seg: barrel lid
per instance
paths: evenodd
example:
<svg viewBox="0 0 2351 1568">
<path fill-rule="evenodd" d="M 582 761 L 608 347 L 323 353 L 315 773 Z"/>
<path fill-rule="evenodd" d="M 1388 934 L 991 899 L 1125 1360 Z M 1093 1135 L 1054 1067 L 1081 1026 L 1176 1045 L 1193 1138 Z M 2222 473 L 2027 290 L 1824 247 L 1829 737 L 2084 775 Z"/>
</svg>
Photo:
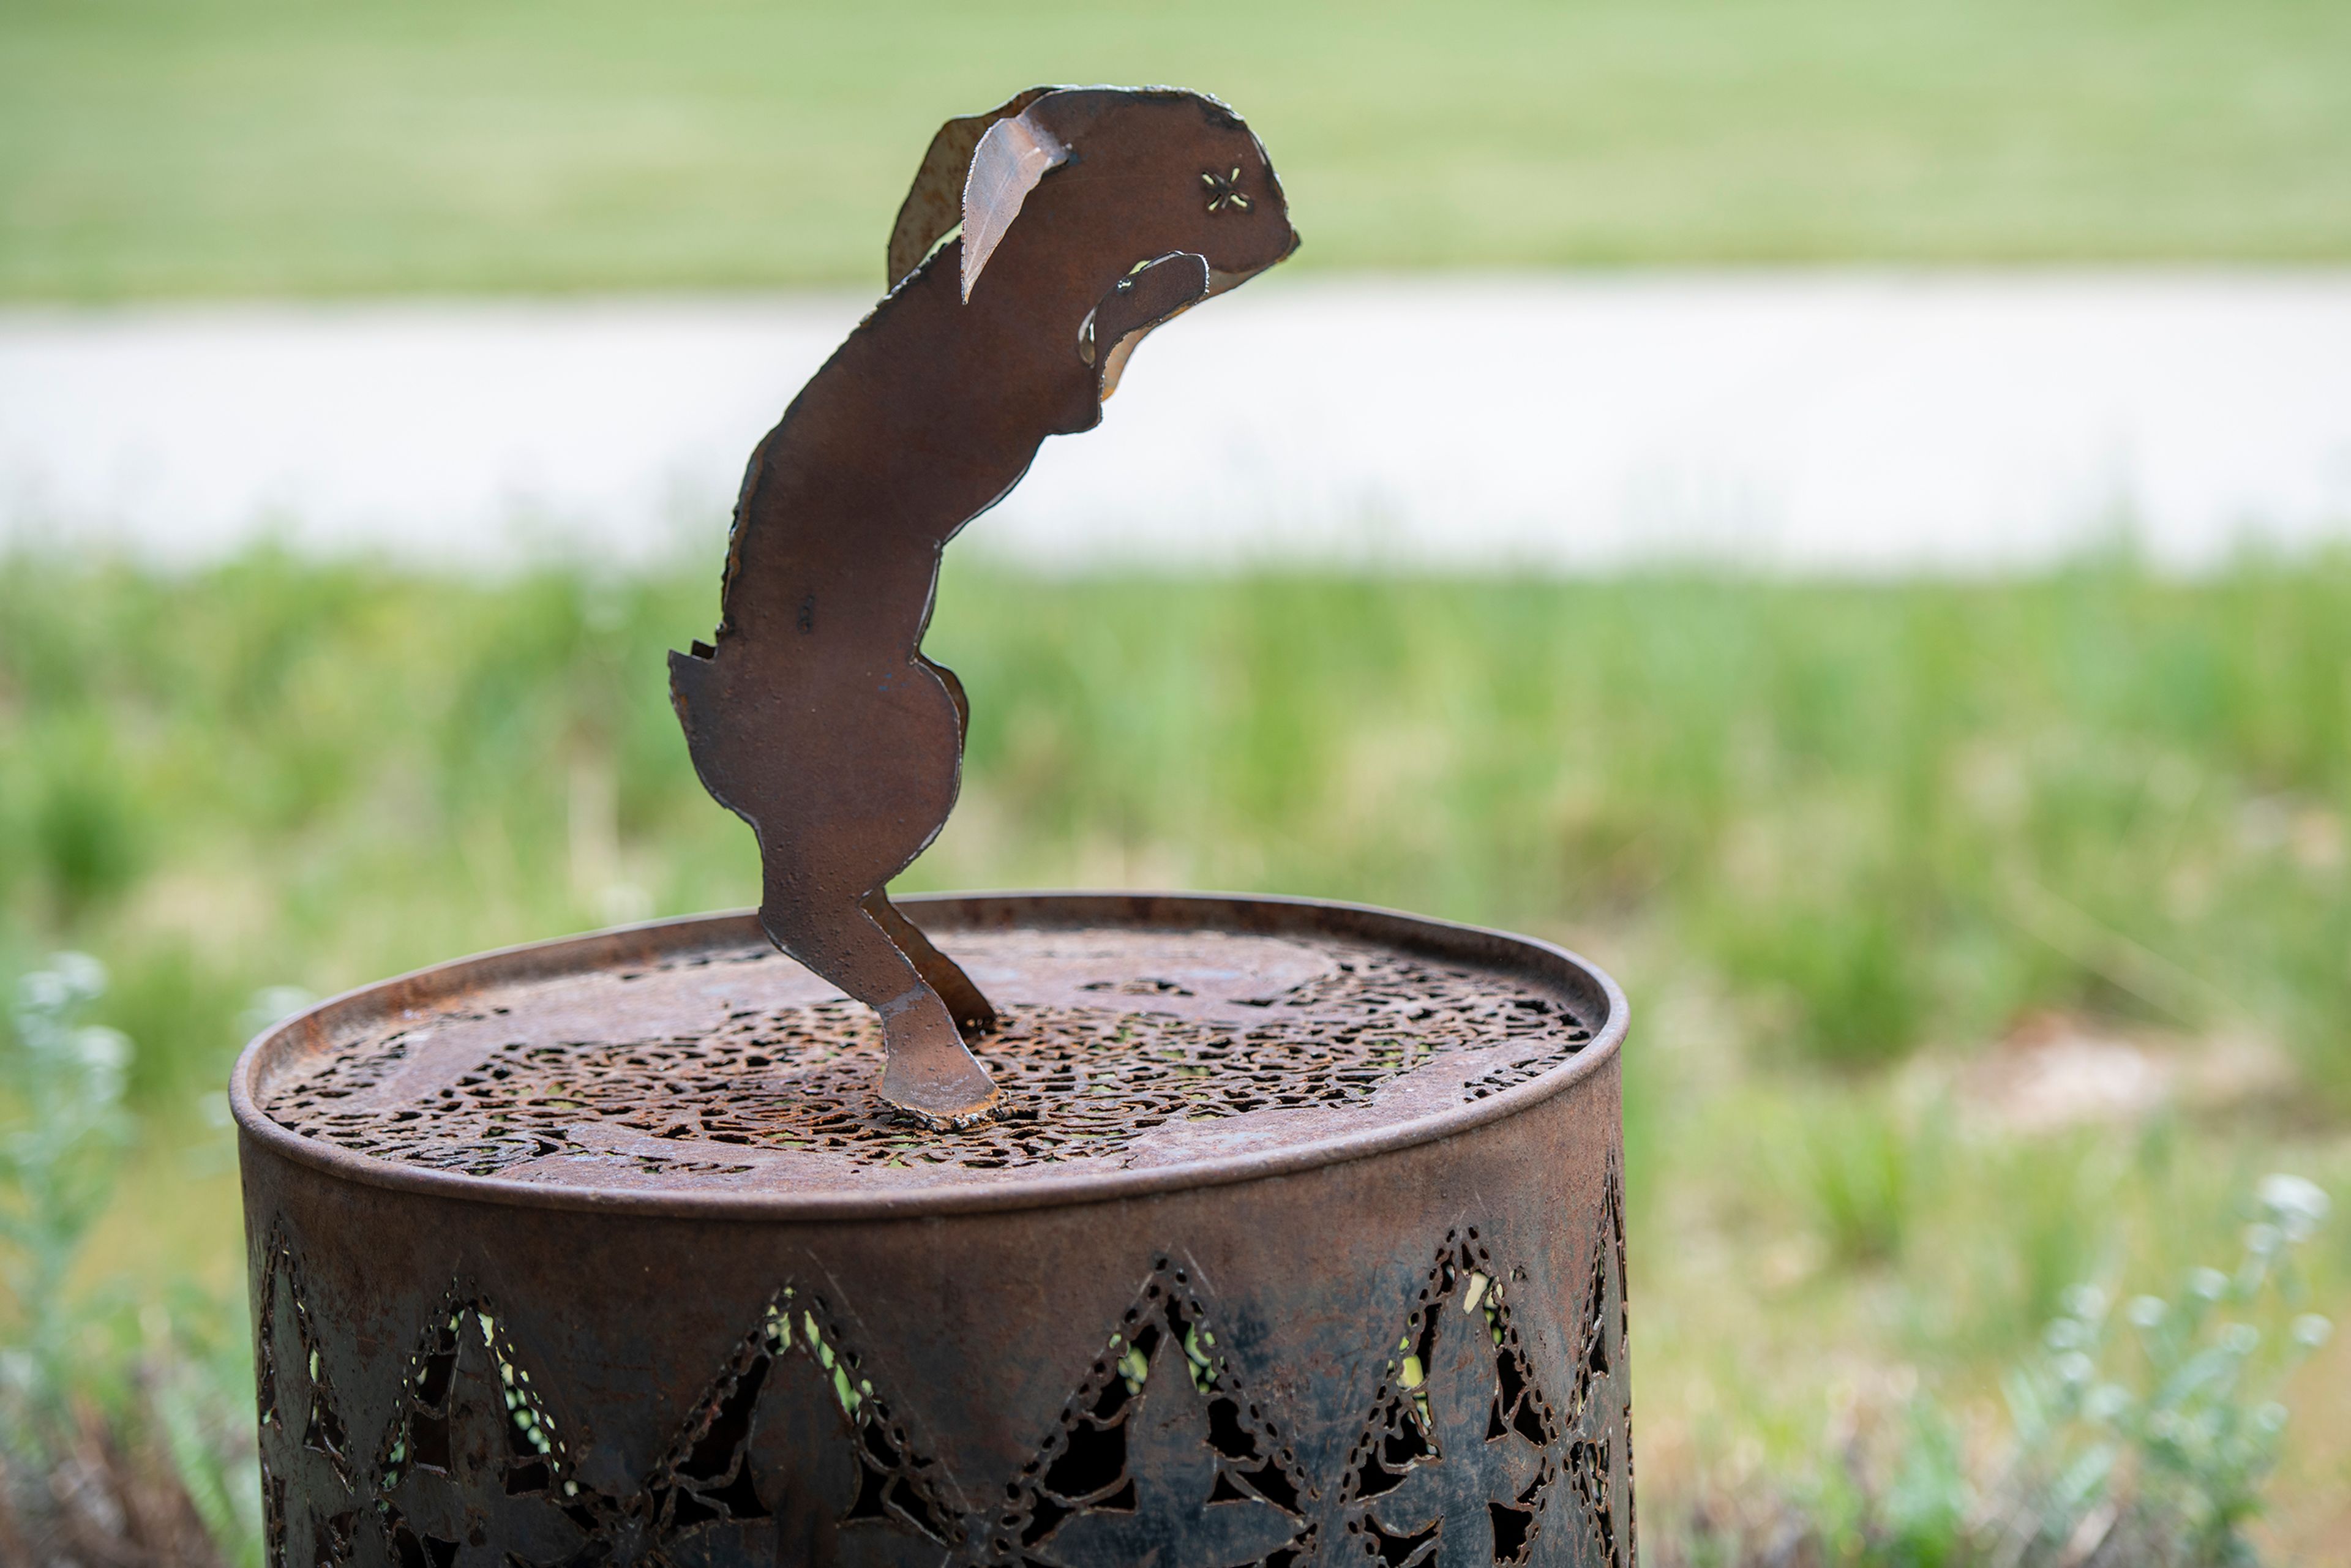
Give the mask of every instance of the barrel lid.
<svg viewBox="0 0 2351 1568">
<path fill-rule="evenodd" d="M 1546 1097 L 1614 1050 L 1625 1024 L 1623 996 L 1599 970 L 1547 943 L 1355 905 L 1217 894 L 962 894 L 899 902 L 997 1003 L 1004 1025 L 977 1049 L 1011 1104 L 1006 1117 L 967 1132 L 930 1132 L 905 1124 L 872 1092 L 882 1060 L 872 1015 L 771 947 L 747 913 L 655 923 L 463 959 L 336 998 L 264 1033 L 239 1060 L 231 1095 L 246 1134 L 295 1158 L 360 1180 L 524 1203 L 826 1214 L 1014 1207 L 1246 1178 L 1437 1137 Z"/>
</svg>

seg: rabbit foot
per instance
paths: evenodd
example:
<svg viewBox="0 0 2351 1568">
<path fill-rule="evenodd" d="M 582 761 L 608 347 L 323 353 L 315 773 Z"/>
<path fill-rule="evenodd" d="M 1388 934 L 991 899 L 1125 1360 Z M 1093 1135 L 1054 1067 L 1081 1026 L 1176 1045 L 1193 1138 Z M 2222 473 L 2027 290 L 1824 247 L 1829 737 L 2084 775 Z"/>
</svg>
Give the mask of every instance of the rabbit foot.
<svg viewBox="0 0 2351 1568">
<path fill-rule="evenodd" d="M 883 1009 L 885 1061 L 878 1092 L 886 1103 L 929 1131 L 951 1131 L 973 1126 L 992 1119 L 999 1104 L 1000 1090 L 967 1046 L 956 1019 L 937 995 L 925 988 L 899 999 L 902 1006 Z"/>
</svg>

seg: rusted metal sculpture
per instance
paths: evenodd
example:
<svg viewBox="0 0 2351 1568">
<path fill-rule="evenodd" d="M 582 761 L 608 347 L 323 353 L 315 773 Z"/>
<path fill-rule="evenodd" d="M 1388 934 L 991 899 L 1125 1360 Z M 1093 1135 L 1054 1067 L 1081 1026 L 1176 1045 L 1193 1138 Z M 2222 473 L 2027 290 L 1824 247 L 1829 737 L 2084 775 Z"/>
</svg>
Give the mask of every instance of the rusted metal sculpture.
<svg viewBox="0 0 2351 1568">
<path fill-rule="evenodd" d="M 1047 434 L 1087 429 L 1140 334 L 1294 247 L 1280 191 L 1247 129 L 1213 101 L 1168 91 L 1041 89 L 939 132 L 891 242 L 892 293 L 802 392 L 753 460 L 738 511 L 716 643 L 673 658 L 673 693 L 704 782 L 758 831 L 766 876 L 761 910 L 624 928 L 461 960 L 320 1003 L 250 1044 L 233 1075 L 254 1309 L 261 1494 L 271 1568 L 1635 1568 L 1618 1053 L 1625 1001 L 1599 970 L 1545 943 L 1379 910 L 1276 898 L 1146 894 L 935 895 L 894 909 L 884 886 L 936 833 L 955 799 L 967 708 L 956 680 L 920 652 L 944 543 L 1015 483 Z"/>
<path fill-rule="evenodd" d="M 998 1089 L 967 1045 L 993 1029 L 997 1012 L 972 980 L 891 904 L 885 886 L 936 838 L 956 799 L 969 709 L 956 677 L 921 653 L 945 544 L 1019 481 L 1046 436 L 1092 429 L 1136 343 L 1157 324 L 1285 258 L 1299 244 L 1265 152 L 1238 115 L 1212 99 L 1174 89 L 1036 89 L 938 131 L 902 209 L 889 246 L 890 293 L 808 384 L 752 455 L 737 504 L 714 642 L 671 656 L 672 693 L 699 777 L 714 797 L 753 825 L 763 861 L 761 925 L 776 946 L 881 1015 L 886 1038 L 883 1098 L 932 1126 L 958 1126 L 989 1114 Z"/>
</svg>

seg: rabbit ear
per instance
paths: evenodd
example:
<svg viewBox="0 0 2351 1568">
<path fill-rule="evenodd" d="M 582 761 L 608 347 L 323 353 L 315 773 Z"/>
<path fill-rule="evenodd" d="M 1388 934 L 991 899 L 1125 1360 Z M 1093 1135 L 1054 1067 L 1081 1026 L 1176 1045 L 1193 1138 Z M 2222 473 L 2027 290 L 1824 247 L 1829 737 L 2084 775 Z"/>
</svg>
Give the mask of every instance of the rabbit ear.
<svg viewBox="0 0 2351 1568">
<path fill-rule="evenodd" d="M 1071 151 L 1053 133 L 1024 112 L 997 120 L 978 141 L 964 188 L 962 241 L 962 295 L 967 303 L 985 266 L 1021 209 L 1025 198 L 1050 170 L 1067 161 Z"/>
<path fill-rule="evenodd" d="M 1004 117 L 1020 113 L 1053 87 L 1034 87 L 982 113 L 947 120 L 935 134 L 898 214 L 888 246 L 886 284 L 893 288 L 961 221 L 961 202 L 975 148 L 987 129 Z"/>
</svg>

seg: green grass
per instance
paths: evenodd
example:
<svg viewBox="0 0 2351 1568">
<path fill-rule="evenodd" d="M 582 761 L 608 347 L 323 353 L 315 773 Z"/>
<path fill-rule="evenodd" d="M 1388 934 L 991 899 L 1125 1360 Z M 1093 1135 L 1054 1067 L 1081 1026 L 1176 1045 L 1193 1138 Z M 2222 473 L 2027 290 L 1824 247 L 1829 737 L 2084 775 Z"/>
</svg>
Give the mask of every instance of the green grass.
<svg viewBox="0 0 2351 1568">
<path fill-rule="evenodd" d="M 929 648 L 960 670 L 976 706 L 965 802 L 913 880 L 925 885 L 1134 879 L 1315 893 L 1584 934 L 1602 946 L 1647 928 L 1733 993 L 1777 1061 L 1853 1070 L 1989 1039 L 2037 1011 L 2088 1012 L 2189 1034 L 2251 1028 L 2289 1043 L 2321 1089 L 2351 1094 L 2342 1039 L 2351 910 L 2341 815 L 2351 800 L 2351 565 L 2331 563 L 2179 585 L 2114 565 L 2022 585 L 1845 587 L 1656 578 L 1606 584 L 1321 579 L 1030 580 L 979 568 L 951 572 Z M 303 566 L 266 552 L 185 579 L 23 561 L 0 572 L 0 906 L 59 940 L 144 945 L 120 1020 L 177 1061 L 196 1019 L 221 1025 L 258 985 L 339 986 L 478 946 L 572 928 L 635 906 L 675 910 L 752 901 L 747 833 L 695 787 L 664 696 L 662 652 L 707 630 L 713 592 L 700 579 L 603 581 L 559 571 L 490 587 L 358 566 Z"/>
<path fill-rule="evenodd" d="M 1415 267 L 1805 261 L 2342 260 L 2351 236 L 2351 9 L 2331 0 L 1702 0 L 1422 4 L 967 6 L 925 0 L 885 7 L 686 0 L 656 7 L 608 1 L 14 0 L 0 15 L 0 298 L 75 299 L 182 295 L 759 287 L 824 282 L 879 287 L 883 241 L 905 183 L 935 124 L 1036 80 L 1173 80 L 1221 92 L 1253 118 L 1286 177 L 1311 267 Z"/>
<path fill-rule="evenodd" d="M 1862 1410 L 1895 1421 L 1911 1388 L 1933 1390 L 1978 1443 L 1997 1406 L 1993 1381 L 2081 1278 L 2123 1291 L 2173 1289 L 2189 1265 L 2232 1257 L 2243 1196 L 2266 1170 L 2299 1170 L 2351 1201 L 2351 560 L 2172 583 L 2111 562 L 2032 582 L 1848 587 L 1652 577 L 1611 583 L 1303 578 L 1040 581 L 965 562 L 948 573 L 930 650 L 960 671 L 975 706 L 966 798 L 912 886 L 1161 883 L 1332 894 L 1538 930 L 1589 950 L 1629 983 L 1638 1015 L 1628 1087 L 1645 1509 L 1661 1530 L 1698 1491 L 1800 1469 Z M 116 977 L 99 1016 L 132 1035 L 150 1138 L 84 1271 L 92 1283 L 162 1267 L 234 1292 L 236 1202 L 220 1137 L 192 1109 L 217 1088 L 262 987 L 329 991 L 466 951 L 641 915 L 748 903 L 757 876 L 749 835 L 695 786 L 664 696 L 662 652 L 708 630 L 716 588 L 705 576 L 608 580 L 560 570 L 489 585 L 257 553 L 185 577 L 20 558 L 0 572 L 0 970 L 68 944 L 99 955 Z M 2028 1137 L 1987 1123 L 1972 1087 L 1996 1041 L 2053 1015 L 2196 1064 L 2248 1040 L 2288 1062 L 2287 1084 L 2247 1103 L 2199 1097 L 2152 1121 Z M 2281 1540 L 2323 1542 L 2343 1525 L 2351 1357 L 2339 1346 L 2299 1375 Z M 2338 1218 L 2309 1259 L 2318 1308 L 2351 1317 L 2351 1227 Z"/>
</svg>

